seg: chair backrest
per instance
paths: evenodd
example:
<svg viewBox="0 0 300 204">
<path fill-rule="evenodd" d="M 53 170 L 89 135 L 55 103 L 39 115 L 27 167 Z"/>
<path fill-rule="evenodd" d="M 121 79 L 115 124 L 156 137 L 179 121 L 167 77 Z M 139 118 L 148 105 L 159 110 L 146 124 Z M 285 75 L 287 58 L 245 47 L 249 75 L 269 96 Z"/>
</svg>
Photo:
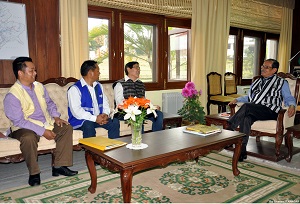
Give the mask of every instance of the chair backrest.
<svg viewBox="0 0 300 204">
<path fill-rule="evenodd" d="M 288 81 L 291 93 L 291 95 L 293 95 L 294 96 L 296 100 L 296 105 L 298 102 L 299 94 L 300 82 L 300 78 L 297 78 L 293 75 L 289 73 L 286 73 L 281 72 L 277 73 L 277 75 L 283 78 L 284 78 Z"/>
<path fill-rule="evenodd" d="M 207 90 L 208 96 L 217 95 L 222 95 L 222 91 L 221 74 L 220 74 L 216 72 L 209 72 L 211 73 L 207 74 Z"/>
<path fill-rule="evenodd" d="M 224 95 L 237 94 L 237 79 L 235 74 L 231 72 L 226 72 L 224 75 Z"/>
</svg>

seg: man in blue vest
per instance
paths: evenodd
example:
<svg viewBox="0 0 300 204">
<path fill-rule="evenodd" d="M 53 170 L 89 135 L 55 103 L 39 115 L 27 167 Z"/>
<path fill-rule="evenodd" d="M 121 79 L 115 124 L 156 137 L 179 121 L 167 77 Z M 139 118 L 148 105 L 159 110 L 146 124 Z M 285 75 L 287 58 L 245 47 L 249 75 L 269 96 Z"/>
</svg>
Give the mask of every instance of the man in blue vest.
<svg viewBox="0 0 300 204">
<path fill-rule="evenodd" d="M 125 78 L 119 80 L 115 82 L 114 81 L 113 87 L 114 91 L 115 103 L 117 105 L 122 104 L 124 99 L 128 99 L 131 95 L 133 97 L 144 98 L 145 96 L 145 86 L 143 82 L 139 79 L 140 71 L 139 63 L 134 61 L 130 62 L 128 62 L 125 66 L 125 74 L 126 74 Z M 152 131 L 158 131 L 163 129 L 163 114 L 161 111 L 157 110 L 156 109 L 157 117 L 154 117 L 153 114 L 150 115 L 146 118 L 152 121 Z M 118 118 L 122 119 L 122 116 Z"/>
<path fill-rule="evenodd" d="M 248 95 L 235 99 L 228 104 L 234 104 L 238 102 L 242 102 L 244 103 L 241 107 L 229 120 L 229 129 L 234 130 L 239 126 L 241 132 L 247 135 L 243 137 L 241 156 L 240 154 L 239 162 L 247 158 L 246 146 L 248 142 L 251 129 L 251 125 L 258 120 L 277 120 L 278 113 L 281 108 L 282 103 L 284 100 L 285 106 L 289 106 L 288 111 L 288 116 L 292 117 L 295 113 L 296 102 L 290 91 L 288 82 L 284 79 L 276 75 L 279 67 L 279 62 L 273 59 L 266 59 L 261 67 L 261 77 L 253 82 L 250 87 Z"/>
<path fill-rule="evenodd" d="M 69 122 L 75 130 L 83 130 L 83 138 L 93 137 L 96 136 L 96 132 L 95 128 L 101 127 L 108 130 L 108 138 L 118 138 L 120 135 L 120 127 L 119 120 L 115 118 L 113 119 L 109 119 L 110 112 L 109 103 L 107 98 L 103 91 L 102 85 L 98 82 L 100 73 L 98 65 L 96 61 L 90 60 L 86 60 L 81 66 L 81 72 L 82 78 L 69 88 L 68 93 L 68 108 Z"/>
</svg>

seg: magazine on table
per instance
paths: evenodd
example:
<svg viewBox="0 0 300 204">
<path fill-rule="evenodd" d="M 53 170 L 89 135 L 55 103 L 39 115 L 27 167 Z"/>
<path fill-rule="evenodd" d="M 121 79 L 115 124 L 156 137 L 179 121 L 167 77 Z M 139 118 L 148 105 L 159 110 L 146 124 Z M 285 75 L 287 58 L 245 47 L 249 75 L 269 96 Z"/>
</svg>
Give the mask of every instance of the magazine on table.
<svg viewBox="0 0 300 204">
<path fill-rule="evenodd" d="M 184 129 L 183 128 L 183 132 L 194 134 L 202 136 L 206 136 L 217 133 L 222 131 L 221 128 L 220 128 L 216 126 L 209 126 L 200 124 L 197 124 L 188 126 Z"/>
<path fill-rule="evenodd" d="M 228 118 L 230 117 L 230 112 L 222 112 L 224 113 L 219 113 L 220 118 L 221 117 Z"/>
</svg>

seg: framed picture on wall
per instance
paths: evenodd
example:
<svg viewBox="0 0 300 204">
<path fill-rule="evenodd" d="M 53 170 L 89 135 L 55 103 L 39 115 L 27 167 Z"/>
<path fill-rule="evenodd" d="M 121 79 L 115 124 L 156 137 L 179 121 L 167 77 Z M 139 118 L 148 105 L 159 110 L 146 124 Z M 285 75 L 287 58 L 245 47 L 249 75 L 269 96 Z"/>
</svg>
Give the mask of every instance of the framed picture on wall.
<svg viewBox="0 0 300 204">
<path fill-rule="evenodd" d="M 26 11 L 25 4 L 16 3 L 0 1 L 0 59 L 14 59 L 19 56 L 29 56 L 28 41 L 27 29 L 26 16 Z"/>
</svg>

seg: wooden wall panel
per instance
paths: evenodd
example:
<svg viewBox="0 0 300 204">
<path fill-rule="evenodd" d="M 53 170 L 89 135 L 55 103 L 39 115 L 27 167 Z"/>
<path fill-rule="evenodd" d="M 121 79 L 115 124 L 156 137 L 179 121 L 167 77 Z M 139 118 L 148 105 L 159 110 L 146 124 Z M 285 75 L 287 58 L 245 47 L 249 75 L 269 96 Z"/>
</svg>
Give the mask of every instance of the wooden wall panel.
<svg viewBox="0 0 300 204">
<path fill-rule="evenodd" d="M 26 6 L 26 14 L 28 38 L 29 54 L 36 66 L 38 72 L 37 79 L 39 81 L 43 81 L 49 78 L 53 78 L 61 76 L 60 59 L 59 31 L 59 0 L 10 0 L 7 2 L 24 3 Z M 12 60 L 0 60 L 0 84 L 11 84 L 15 82 L 15 78 L 12 71 Z"/>
</svg>

